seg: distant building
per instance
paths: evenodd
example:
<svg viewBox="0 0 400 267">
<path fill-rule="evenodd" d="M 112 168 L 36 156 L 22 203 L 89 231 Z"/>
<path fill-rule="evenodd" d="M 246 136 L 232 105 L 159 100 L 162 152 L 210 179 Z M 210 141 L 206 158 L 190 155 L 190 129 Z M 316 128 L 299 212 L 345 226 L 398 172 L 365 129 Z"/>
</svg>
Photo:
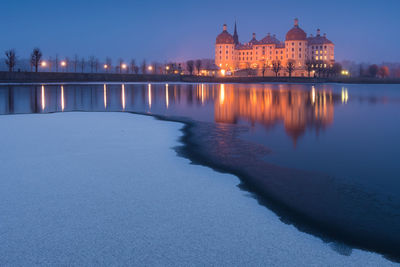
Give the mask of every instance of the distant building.
<svg viewBox="0 0 400 267">
<path fill-rule="evenodd" d="M 308 75 L 306 64 L 312 62 L 313 65 L 318 64 L 319 67 L 326 68 L 332 66 L 335 60 L 334 53 L 334 46 L 333 42 L 327 39 L 326 34 L 321 35 L 319 28 L 315 36 L 311 35 L 307 37 L 307 34 L 299 26 L 298 19 L 295 19 L 293 28 L 288 31 L 284 42 L 277 39 L 275 34 L 268 33 L 263 39 L 258 41 L 254 32 L 252 38 L 248 43 L 240 43 L 235 22 L 234 34 L 232 36 L 227 30 L 227 25 L 223 24 L 223 31 L 216 37 L 215 52 L 215 64 L 220 67 L 222 73 L 231 72 L 235 72 L 245 69 L 253 69 L 258 71 L 259 75 L 264 68 L 266 76 L 270 76 L 275 75 L 272 68 L 274 62 L 279 62 L 282 67 L 277 76 L 288 76 L 286 68 L 288 62 L 294 63 L 294 69 L 291 76 L 304 76 Z"/>
</svg>

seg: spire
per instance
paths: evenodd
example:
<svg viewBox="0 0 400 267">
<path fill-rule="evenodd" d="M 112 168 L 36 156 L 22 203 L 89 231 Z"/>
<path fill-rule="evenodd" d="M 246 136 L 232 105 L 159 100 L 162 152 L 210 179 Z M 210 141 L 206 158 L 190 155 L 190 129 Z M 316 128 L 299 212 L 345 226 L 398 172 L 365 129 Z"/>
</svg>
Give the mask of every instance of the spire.
<svg viewBox="0 0 400 267">
<path fill-rule="evenodd" d="M 239 39 L 237 31 L 236 19 L 235 21 L 234 32 L 233 37 L 235 45 L 238 45 L 239 43 Z"/>
</svg>

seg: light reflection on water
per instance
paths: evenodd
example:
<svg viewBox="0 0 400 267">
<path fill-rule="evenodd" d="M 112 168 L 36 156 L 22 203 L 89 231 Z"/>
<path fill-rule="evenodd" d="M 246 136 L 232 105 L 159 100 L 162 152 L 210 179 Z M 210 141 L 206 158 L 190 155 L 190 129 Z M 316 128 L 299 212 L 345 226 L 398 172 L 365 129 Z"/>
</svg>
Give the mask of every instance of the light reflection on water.
<svg viewBox="0 0 400 267">
<path fill-rule="evenodd" d="M 324 85 L 262 84 L 249 85 L 245 84 L 97 84 L 65 85 L 18 85 L 0 86 L 0 114 L 41 113 L 61 111 L 124 111 L 143 112 L 171 116 L 187 117 L 191 119 L 206 122 L 223 123 L 250 127 L 250 131 L 242 136 L 247 140 L 264 145 L 273 151 L 267 160 L 280 165 L 322 171 L 341 176 L 349 175 L 353 177 L 375 177 L 379 174 L 375 169 L 383 167 L 386 175 L 393 177 L 393 172 L 399 169 L 391 160 L 381 161 L 378 155 L 370 156 L 375 153 L 394 154 L 394 149 L 399 147 L 400 90 L 398 86 L 382 85 L 377 86 L 345 85 Z M 366 151 L 366 147 L 372 148 L 372 154 Z"/>
<path fill-rule="evenodd" d="M 231 160 L 230 156 L 235 153 L 236 129 L 247 129 L 239 132 L 240 141 L 249 141 L 258 148 L 266 148 L 269 152 L 260 160 L 295 171 L 295 175 L 291 176 L 262 169 L 258 174 L 277 178 L 270 188 L 284 182 L 276 195 L 293 197 L 294 202 L 309 200 L 305 206 L 312 215 L 317 211 L 324 218 L 335 215 L 341 223 L 352 219 L 354 223 L 359 223 L 361 229 L 373 229 L 377 236 L 387 235 L 398 240 L 400 189 L 398 154 L 400 150 L 400 85 L 359 85 L 231 84 L 99 84 L 65 85 L 12 85 L 0 86 L 0 114 L 50 113 L 60 111 L 89 111 L 98 112 L 127 111 L 188 118 L 205 124 L 215 126 L 216 130 L 199 132 L 211 137 L 209 141 L 220 158 Z M 245 160 L 252 161 L 252 153 L 244 154 Z M 322 186 L 330 183 L 332 177 L 337 187 Z M 331 213 L 324 205 L 330 205 L 337 213 Z M 295 176 L 303 170 L 308 171 L 306 176 Z M 240 167 L 247 164 L 241 160 L 235 163 Z M 246 151 L 251 152 L 248 146 L 243 146 Z"/>
</svg>

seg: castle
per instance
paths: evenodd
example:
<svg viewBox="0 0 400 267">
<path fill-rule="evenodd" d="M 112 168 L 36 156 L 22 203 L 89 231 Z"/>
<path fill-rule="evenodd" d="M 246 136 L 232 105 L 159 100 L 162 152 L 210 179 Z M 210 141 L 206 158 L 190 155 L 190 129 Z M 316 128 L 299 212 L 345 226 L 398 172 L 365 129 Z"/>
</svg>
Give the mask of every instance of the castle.
<svg viewBox="0 0 400 267">
<path fill-rule="evenodd" d="M 276 36 L 269 33 L 261 40 L 256 40 L 256 35 L 254 32 L 252 39 L 247 43 L 240 43 L 235 22 L 234 34 L 232 36 L 227 30 L 227 25 L 223 24 L 223 31 L 216 37 L 215 52 L 215 63 L 221 70 L 222 75 L 233 73 L 244 69 L 253 70 L 259 75 L 272 76 L 288 76 L 287 65 L 291 65 L 291 76 L 307 76 L 310 72 L 310 65 L 314 66 L 317 65 L 322 68 L 331 67 L 334 63 L 334 43 L 327 39 L 326 34 L 321 35 L 319 28 L 315 36 L 311 35 L 307 37 L 307 33 L 299 27 L 298 19 L 295 19 L 293 28 L 288 31 L 284 42 L 279 41 Z M 281 68 L 275 68 L 278 64 Z"/>
</svg>

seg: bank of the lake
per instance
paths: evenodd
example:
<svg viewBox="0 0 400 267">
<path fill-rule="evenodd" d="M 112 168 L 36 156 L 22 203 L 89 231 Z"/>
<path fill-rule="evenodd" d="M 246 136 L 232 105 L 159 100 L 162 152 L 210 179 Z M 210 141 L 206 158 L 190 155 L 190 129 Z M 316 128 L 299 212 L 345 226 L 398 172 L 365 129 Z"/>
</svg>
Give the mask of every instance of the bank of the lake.
<svg viewBox="0 0 400 267">
<path fill-rule="evenodd" d="M 379 78 L 359 77 L 347 77 L 325 78 L 293 77 L 262 77 L 258 76 L 240 77 L 229 76 L 223 77 L 181 75 L 141 74 L 97 73 L 76 73 L 54 72 L 0 72 L 0 84 L 9 83 L 51 83 L 55 82 L 60 83 L 105 82 L 174 82 L 197 83 L 317 83 L 336 83 L 359 84 L 400 84 L 400 79 L 392 78 L 387 78 L 383 79 Z"/>
<path fill-rule="evenodd" d="M 276 215 L 258 203 L 237 187 L 239 180 L 233 175 L 217 173 L 208 168 L 190 164 L 188 160 L 177 156 L 172 148 L 179 145 L 178 140 L 182 124 L 155 120 L 151 117 L 122 113 L 77 113 L 0 116 L 0 123 L 7 126 L 0 133 L 0 171 L 2 175 L 0 182 L 0 265 L 159 265 L 168 266 L 185 265 L 308 266 L 312 265 L 359 266 L 390 266 L 395 264 L 377 254 L 334 244 L 325 243 L 320 239 L 308 234 L 300 232 L 293 226 L 282 223 Z"/>
</svg>

